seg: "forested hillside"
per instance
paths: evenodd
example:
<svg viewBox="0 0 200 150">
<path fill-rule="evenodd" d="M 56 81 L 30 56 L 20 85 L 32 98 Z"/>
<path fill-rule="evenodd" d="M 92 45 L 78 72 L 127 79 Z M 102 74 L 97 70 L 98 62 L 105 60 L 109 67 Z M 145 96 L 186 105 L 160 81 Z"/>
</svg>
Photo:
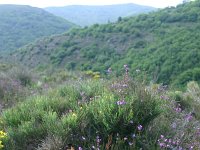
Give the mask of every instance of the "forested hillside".
<svg viewBox="0 0 200 150">
<path fill-rule="evenodd" d="M 112 5 L 94 6 L 80 5 L 76 5 L 61 7 L 49 7 L 44 9 L 48 11 L 51 13 L 64 18 L 78 25 L 83 26 L 87 26 L 92 25 L 96 23 L 103 24 L 116 21 L 120 17 L 125 17 L 135 15 L 142 13 L 146 13 L 154 10 L 156 9 L 152 7 L 139 5 L 129 3 L 131 4 L 122 4 Z"/>
<path fill-rule="evenodd" d="M 65 32 L 69 29 L 75 25 L 61 18 L 55 16 L 47 12 L 42 9 L 32 7 L 23 5 L 0 5 L 0 51 L 8 51 L 13 50 L 31 42 L 32 42 L 38 38 L 51 35 L 53 34 L 57 34 Z"/>
<path fill-rule="evenodd" d="M 91 27 L 82 29 L 77 29 L 62 35 L 57 36 L 40 40 L 21 49 L 12 54 L 18 60 L 31 67 L 37 67 L 44 68 L 50 65 L 66 68 L 72 70 L 88 70 L 99 71 L 103 74 L 107 72 L 105 71 L 110 67 L 120 75 L 121 70 L 120 69 L 123 64 L 128 64 L 130 68 L 130 71 L 133 76 L 140 76 L 145 73 L 146 78 L 155 82 L 170 84 L 181 85 L 191 80 L 200 80 L 200 30 L 200 1 L 198 0 L 193 2 L 183 4 L 176 7 L 167 8 L 159 11 L 148 14 L 143 14 L 136 17 L 124 18 L 116 23 L 112 23 L 105 25 L 100 25 L 96 24 Z M 142 72 L 138 74 L 136 71 L 140 70 Z"/>
<path fill-rule="evenodd" d="M 158 11 L 129 18 L 119 18 L 117 23 L 110 23 L 106 25 L 100 25 L 96 24 L 91 27 L 73 29 L 61 35 L 48 36 L 24 47 L 4 55 L 0 55 L 0 150 L 100 150 L 200 150 L 200 83 L 200 38 L 200 0 Z"/>
</svg>

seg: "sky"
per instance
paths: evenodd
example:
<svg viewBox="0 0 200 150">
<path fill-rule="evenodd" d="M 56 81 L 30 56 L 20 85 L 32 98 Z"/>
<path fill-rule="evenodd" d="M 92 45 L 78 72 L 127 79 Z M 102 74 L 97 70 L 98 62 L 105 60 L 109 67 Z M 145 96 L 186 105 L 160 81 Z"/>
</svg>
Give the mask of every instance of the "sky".
<svg viewBox="0 0 200 150">
<path fill-rule="evenodd" d="M 183 0 L 0 0 L 0 4 L 15 4 L 30 5 L 36 7 L 40 7 L 40 8 L 52 6 L 58 6 L 75 5 L 106 5 L 115 4 L 132 3 L 144 5 L 151 6 L 158 8 L 162 8 L 170 6 L 175 6 L 178 4 L 182 3 Z"/>
</svg>

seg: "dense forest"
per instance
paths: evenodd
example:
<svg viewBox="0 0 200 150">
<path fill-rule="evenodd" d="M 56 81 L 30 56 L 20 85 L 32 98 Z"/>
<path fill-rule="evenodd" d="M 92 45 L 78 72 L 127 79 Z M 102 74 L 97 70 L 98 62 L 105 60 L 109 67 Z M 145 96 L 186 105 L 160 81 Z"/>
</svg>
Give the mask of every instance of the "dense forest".
<svg viewBox="0 0 200 150">
<path fill-rule="evenodd" d="M 100 25 L 96 24 L 91 27 L 86 27 L 83 29 L 75 29 L 65 34 L 52 37 L 49 37 L 26 46 L 15 52 L 11 55 L 17 60 L 25 64 L 30 67 L 47 68 L 50 66 L 62 67 L 71 70 L 88 70 L 97 71 L 104 75 L 107 69 L 111 67 L 117 74 L 121 74 L 120 66 L 127 63 L 130 67 L 130 71 L 133 76 L 142 76 L 146 75 L 148 80 L 155 82 L 180 86 L 185 85 L 188 81 L 193 80 L 199 81 L 200 77 L 200 52 L 199 50 L 200 46 L 199 41 L 200 35 L 199 31 L 200 23 L 200 1 L 194 1 L 194 2 L 182 4 L 175 7 L 166 8 L 158 11 L 147 14 L 138 15 L 137 17 L 123 18 L 119 17 L 117 22 L 104 25 Z M 139 75 L 136 70 L 141 70 Z"/>
<path fill-rule="evenodd" d="M 42 9 L 23 5 L 0 5 L 0 51 L 12 51 L 31 42 L 35 41 L 37 39 L 42 37 L 65 32 L 75 25 L 61 18 L 55 16 L 47 12 Z"/>
</svg>

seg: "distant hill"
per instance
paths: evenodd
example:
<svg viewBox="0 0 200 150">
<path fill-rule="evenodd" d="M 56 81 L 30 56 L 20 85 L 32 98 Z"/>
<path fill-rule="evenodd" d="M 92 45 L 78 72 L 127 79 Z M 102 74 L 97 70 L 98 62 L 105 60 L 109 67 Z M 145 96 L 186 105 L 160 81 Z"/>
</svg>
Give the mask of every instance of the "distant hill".
<svg viewBox="0 0 200 150">
<path fill-rule="evenodd" d="M 38 38 L 51 35 L 56 34 L 63 33 L 75 25 L 61 18 L 47 12 L 42 9 L 23 5 L 0 5 L 0 51 L 8 51 L 13 50 L 31 42 Z"/>
<path fill-rule="evenodd" d="M 124 63 L 130 66 L 130 73 L 135 77 L 139 77 L 167 84 L 184 85 L 187 81 L 194 80 L 200 81 L 200 4 L 200 0 L 199 0 L 174 7 L 164 9 L 148 14 L 143 14 L 135 17 L 125 18 L 116 23 L 112 23 L 105 25 L 95 25 L 81 29 L 75 29 L 65 34 L 47 38 L 40 40 L 35 43 L 18 50 L 10 55 L 30 67 L 47 68 L 50 66 L 66 68 L 72 70 L 87 70 L 100 71 L 103 75 L 109 67 L 118 74 L 122 73 Z"/>
<path fill-rule="evenodd" d="M 114 5 L 94 6 L 76 5 L 61 7 L 49 7 L 44 9 L 54 14 L 55 15 L 62 17 L 78 25 L 83 26 L 87 26 L 92 25 L 96 23 L 103 24 L 110 22 L 108 21 L 112 22 L 117 21 L 118 17 L 125 17 L 134 15 L 142 13 L 151 12 L 149 11 L 155 10 L 155 8 L 147 6 L 145 6 L 134 4 L 116 4 L 118 5 Z"/>
</svg>

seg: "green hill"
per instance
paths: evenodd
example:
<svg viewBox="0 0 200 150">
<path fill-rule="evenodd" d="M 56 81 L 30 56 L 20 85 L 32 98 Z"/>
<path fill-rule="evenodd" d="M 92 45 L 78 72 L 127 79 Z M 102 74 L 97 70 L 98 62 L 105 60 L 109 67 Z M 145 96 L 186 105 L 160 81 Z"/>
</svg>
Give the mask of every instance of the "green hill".
<svg viewBox="0 0 200 150">
<path fill-rule="evenodd" d="M 148 14 L 143 14 L 136 17 L 126 18 L 120 20 L 116 23 L 112 23 L 105 25 L 100 25 L 96 24 L 91 27 L 82 29 L 75 29 L 65 34 L 43 39 L 25 47 L 12 54 L 16 59 L 31 67 L 45 68 L 51 65 L 59 67 L 63 67 L 72 70 L 88 70 L 99 71 L 103 74 L 105 74 L 107 69 L 110 67 L 120 75 L 122 69 L 121 69 L 124 64 L 128 64 L 130 68 L 130 71 L 133 76 L 144 76 L 146 78 L 155 82 L 178 85 L 184 85 L 187 81 L 194 80 L 200 81 L 200 16 L 200 1 L 198 0 L 193 2 L 187 3 L 173 7 L 164 9 Z"/>
<path fill-rule="evenodd" d="M 0 5 L 0 51 L 8 51 L 13 50 L 31 42 L 38 38 L 55 34 L 63 33 L 64 32 L 71 28 L 71 27 L 75 25 L 61 18 L 55 16 L 47 12 L 42 9 L 28 6 L 20 5 Z"/>
<path fill-rule="evenodd" d="M 103 24 L 110 22 L 108 21 L 112 22 L 117 21 L 118 17 L 125 17 L 138 14 L 141 13 L 149 12 L 154 10 L 156 9 L 152 7 L 139 5 L 129 3 L 131 4 L 123 4 L 111 5 L 95 6 L 79 5 L 75 5 L 60 7 L 49 7 L 44 9 L 48 11 L 51 13 L 64 18 L 76 24 L 81 26 L 85 26 L 92 25 L 96 23 Z"/>
</svg>

